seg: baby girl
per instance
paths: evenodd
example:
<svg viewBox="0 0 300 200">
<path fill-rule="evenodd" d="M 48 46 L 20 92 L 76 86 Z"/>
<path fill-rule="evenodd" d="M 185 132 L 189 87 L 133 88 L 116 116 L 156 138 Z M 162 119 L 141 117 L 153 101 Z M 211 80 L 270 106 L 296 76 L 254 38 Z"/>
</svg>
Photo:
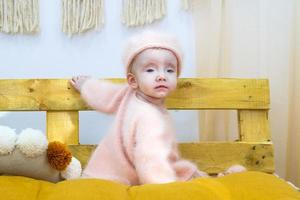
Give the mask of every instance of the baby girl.
<svg viewBox="0 0 300 200">
<path fill-rule="evenodd" d="M 109 134 L 101 141 L 92 155 L 86 167 L 83 172 L 82 177 L 89 178 L 97 178 L 117 181 L 129 185 L 134 185 L 150 183 L 164 183 L 176 181 L 186 181 L 196 177 L 204 177 L 208 176 L 205 172 L 199 171 L 195 165 L 189 161 L 181 159 L 178 152 L 175 137 L 175 132 L 170 115 L 164 106 L 165 99 L 170 93 L 176 89 L 177 79 L 180 74 L 182 67 L 182 53 L 177 40 L 173 36 L 161 33 L 149 32 L 145 32 L 131 38 L 128 42 L 124 52 L 123 60 L 126 68 L 127 80 L 127 84 L 116 84 L 105 81 L 98 80 L 84 76 L 73 77 L 70 82 L 81 94 L 86 103 L 95 110 L 110 114 L 115 114 L 115 119 Z"/>
</svg>

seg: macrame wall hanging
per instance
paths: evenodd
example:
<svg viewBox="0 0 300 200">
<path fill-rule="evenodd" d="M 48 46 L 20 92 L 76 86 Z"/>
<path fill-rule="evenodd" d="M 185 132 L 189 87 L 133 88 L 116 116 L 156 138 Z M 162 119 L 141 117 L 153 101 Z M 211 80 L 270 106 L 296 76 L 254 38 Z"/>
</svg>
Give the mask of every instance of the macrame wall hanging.
<svg viewBox="0 0 300 200">
<path fill-rule="evenodd" d="M 63 32 L 69 35 L 86 32 L 87 31 L 92 29 L 97 30 L 103 26 L 104 22 L 104 13 L 103 15 L 104 0 L 62 0 L 62 28 Z"/>
<path fill-rule="evenodd" d="M 155 19 L 156 20 L 163 18 L 166 13 L 166 4 L 165 0 L 123 0 L 123 20 L 122 18 L 123 23 L 127 25 L 128 26 L 138 26 L 152 23 Z"/>
<path fill-rule="evenodd" d="M 35 33 L 39 31 L 39 7 L 38 0 L 0 0 L 0 31 L 5 33 L 14 34 L 20 33 L 21 34 L 30 34 Z"/>
</svg>

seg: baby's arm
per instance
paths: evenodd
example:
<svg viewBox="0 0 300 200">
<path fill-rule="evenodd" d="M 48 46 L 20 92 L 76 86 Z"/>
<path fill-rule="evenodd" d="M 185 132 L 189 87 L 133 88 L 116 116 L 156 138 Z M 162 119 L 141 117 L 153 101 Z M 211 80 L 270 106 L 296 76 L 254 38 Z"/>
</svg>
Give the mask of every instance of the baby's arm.
<svg viewBox="0 0 300 200">
<path fill-rule="evenodd" d="M 163 122 L 159 122 L 159 119 L 155 118 L 155 116 L 151 117 L 151 113 L 147 113 L 142 117 L 139 120 L 136 127 L 136 132 L 135 139 L 136 145 L 133 153 L 134 157 L 134 164 L 141 183 L 141 184 L 154 183 L 163 183 L 172 182 L 177 180 L 176 173 L 169 160 L 169 156 L 172 148 L 170 143 L 164 137 L 164 126 Z"/>
<path fill-rule="evenodd" d="M 73 77 L 70 81 L 71 85 L 80 92 L 82 97 L 89 106 L 96 110 L 110 114 L 114 113 L 117 109 L 126 91 L 126 86 L 123 84 L 116 84 L 101 80 L 102 81 L 86 76 L 75 76 L 77 77 Z"/>
</svg>

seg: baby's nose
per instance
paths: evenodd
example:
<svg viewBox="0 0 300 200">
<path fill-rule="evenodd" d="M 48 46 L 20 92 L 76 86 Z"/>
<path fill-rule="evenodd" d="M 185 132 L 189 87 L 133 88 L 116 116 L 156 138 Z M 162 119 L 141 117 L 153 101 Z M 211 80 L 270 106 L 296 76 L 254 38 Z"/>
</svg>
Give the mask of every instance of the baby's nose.
<svg viewBox="0 0 300 200">
<path fill-rule="evenodd" d="M 166 81 L 165 75 L 164 74 L 160 74 L 157 76 L 157 80 L 160 81 Z"/>
</svg>

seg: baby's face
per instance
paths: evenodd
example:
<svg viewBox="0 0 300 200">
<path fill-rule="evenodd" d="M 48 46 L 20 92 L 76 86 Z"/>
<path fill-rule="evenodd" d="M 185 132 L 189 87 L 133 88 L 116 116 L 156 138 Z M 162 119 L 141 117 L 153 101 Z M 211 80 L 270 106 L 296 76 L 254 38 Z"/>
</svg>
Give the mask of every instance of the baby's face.
<svg viewBox="0 0 300 200">
<path fill-rule="evenodd" d="M 147 49 L 136 56 L 135 60 L 133 61 L 132 68 L 132 72 L 134 76 L 136 83 L 136 88 L 142 92 L 146 95 L 156 98 L 161 99 L 165 98 L 170 92 L 176 89 L 177 81 L 177 65 L 178 65 L 176 56 L 170 51 L 165 49 Z"/>
</svg>

